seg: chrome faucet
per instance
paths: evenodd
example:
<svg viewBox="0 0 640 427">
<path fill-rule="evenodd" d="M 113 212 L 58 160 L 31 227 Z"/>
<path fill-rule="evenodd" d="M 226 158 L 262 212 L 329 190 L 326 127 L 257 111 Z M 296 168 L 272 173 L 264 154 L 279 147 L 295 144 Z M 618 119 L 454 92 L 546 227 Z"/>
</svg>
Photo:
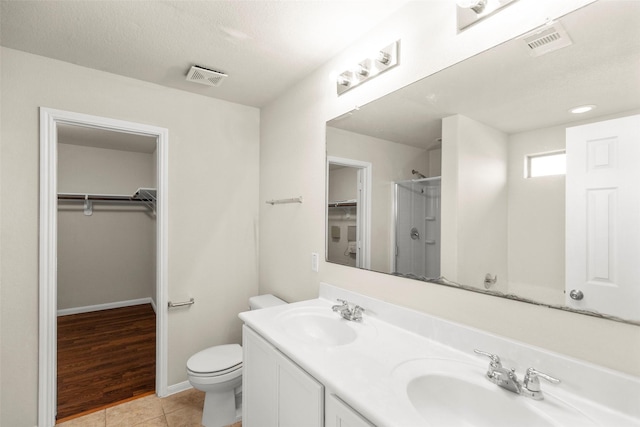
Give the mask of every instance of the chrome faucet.
<svg viewBox="0 0 640 427">
<path fill-rule="evenodd" d="M 518 381 L 515 369 L 510 369 L 503 367 L 499 357 L 494 354 L 475 349 L 474 352 L 491 358 L 488 370 L 486 374 L 486 378 L 495 384 L 512 392 L 537 400 L 543 400 L 543 395 L 540 386 L 539 377 L 543 378 L 552 383 L 557 384 L 560 380 L 549 375 L 532 368 L 527 369 L 523 382 Z"/>
<path fill-rule="evenodd" d="M 362 313 L 366 310 L 358 305 L 353 304 L 341 299 L 336 300 L 342 304 L 332 306 L 332 310 L 339 313 L 344 319 L 351 321 L 362 321 Z"/>
</svg>

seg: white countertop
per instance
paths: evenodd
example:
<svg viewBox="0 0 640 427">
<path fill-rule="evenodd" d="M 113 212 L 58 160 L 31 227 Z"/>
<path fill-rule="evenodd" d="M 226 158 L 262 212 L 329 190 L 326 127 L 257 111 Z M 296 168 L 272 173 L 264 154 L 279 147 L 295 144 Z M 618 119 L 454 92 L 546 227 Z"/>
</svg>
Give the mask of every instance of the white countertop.
<svg viewBox="0 0 640 427">
<path fill-rule="evenodd" d="M 301 340 L 292 336 L 284 326 L 288 320 L 282 318 L 297 312 L 338 315 L 330 310 L 335 301 L 322 298 L 241 313 L 240 318 L 247 324 L 324 385 L 328 389 L 379 427 L 390 426 L 408 427 L 428 425 L 411 403 L 405 390 L 408 377 L 413 365 L 441 360 L 453 360 L 464 364 L 466 371 L 486 381 L 487 387 L 499 387 L 483 379 L 489 360 L 475 354 L 470 346 L 501 355 L 505 366 L 516 368 L 520 379 L 526 367 L 515 366 L 509 357 L 516 357 L 523 350 L 537 362 L 536 368 L 563 379 L 560 385 L 541 383 L 546 400 L 538 401 L 515 395 L 519 399 L 526 399 L 526 403 L 544 411 L 561 402 L 582 414 L 595 426 L 640 426 L 640 420 L 635 412 L 640 404 L 640 381 L 636 378 L 549 353 L 549 361 L 540 357 L 544 351 L 488 334 L 427 315 L 372 299 L 325 285 L 325 294 L 333 297 L 336 292 L 346 299 L 367 308 L 361 323 L 344 321 L 358 334 L 356 340 L 344 345 L 323 345 L 311 339 Z M 574 384 L 583 379 L 605 389 L 591 393 L 583 392 L 590 384 Z M 504 345 L 511 346 L 507 353 Z M 611 393 L 621 394 L 611 397 Z"/>
</svg>

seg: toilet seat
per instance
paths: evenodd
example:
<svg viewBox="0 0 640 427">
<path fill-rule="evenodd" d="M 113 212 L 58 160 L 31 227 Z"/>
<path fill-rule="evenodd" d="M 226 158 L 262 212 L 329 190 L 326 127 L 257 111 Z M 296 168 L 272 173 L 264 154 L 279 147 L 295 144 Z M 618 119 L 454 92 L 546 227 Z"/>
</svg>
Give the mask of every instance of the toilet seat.
<svg viewBox="0 0 640 427">
<path fill-rule="evenodd" d="M 229 344 L 210 347 L 195 354 L 188 359 L 187 364 L 187 370 L 192 374 L 196 376 L 222 376 L 242 369 L 242 347 L 237 344 Z"/>
</svg>

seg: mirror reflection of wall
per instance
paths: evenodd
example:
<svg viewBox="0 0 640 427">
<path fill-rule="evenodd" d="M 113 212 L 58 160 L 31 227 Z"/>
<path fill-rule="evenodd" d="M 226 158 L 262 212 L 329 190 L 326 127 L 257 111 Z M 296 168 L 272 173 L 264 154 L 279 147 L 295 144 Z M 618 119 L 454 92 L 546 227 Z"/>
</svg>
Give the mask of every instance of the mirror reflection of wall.
<svg viewBox="0 0 640 427">
<path fill-rule="evenodd" d="M 565 159 L 567 128 L 640 114 L 640 28 L 637 24 L 640 8 L 638 2 L 596 2 L 562 17 L 548 27 L 561 28 L 564 40 L 554 49 L 527 52 L 526 35 L 516 38 L 343 115 L 327 123 L 327 154 L 371 161 L 373 165 L 371 270 L 424 279 L 432 276 L 410 267 L 397 268 L 394 220 L 393 184 L 418 179 L 413 170 L 427 177 L 442 176 L 440 274 L 448 281 L 466 288 L 562 308 L 569 307 L 622 318 L 613 320 L 640 322 L 640 309 L 635 310 L 636 315 L 621 314 L 618 303 L 602 310 L 586 303 L 587 295 L 581 300 L 569 299 L 568 294 L 579 285 L 568 282 L 568 261 L 575 256 L 568 252 L 567 234 L 568 178 L 562 173 L 530 173 L 527 168 L 553 158 Z M 626 250 L 612 249 L 605 258 L 613 265 L 619 265 L 620 257 Z M 572 106 L 595 104 L 595 109 L 582 114 L 571 113 Z M 414 224 L 418 235 L 422 238 L 423 230 Z M 633 282 L 640 280 L 638 271 Z"/>
<path fill-rule="evenodd" d="M 327 127 L 327 151 L 332 156 L 353 159 L 371 164 L 371 181 L 370 185 L 372 214 L 370 219 L 371 269 L 388 273 L 392 273 L 395 260 L 394 241 L 394 222 L 392 205 L 394 197 L 394 184 L 399 181 L 410 180 L 414 178 L 413 170 L 419 171 L 427 176 L 431 176 L 429 170 L 430 163 L 435 173 L 439 173 L 439 151 L 414 147 L 340 129 Z M 432 145 L 437 145 L 440 141 L 434 140 Z M 329 179 L 329 189 L 331 186 L 331 179 Z"/>
<path fill-rule="evenodd" d="M 507 151 L 508 138 L 506 134 L 462 115 L 455 115 L 443 119 L 442 154 L 442 274 L 447 280 L 483 289 L 484 276 L 488 273 L 505 279 L 507 271 Z M 506 291 L 506 280 L 499 280 L 494 290 Z"/>
</svg>

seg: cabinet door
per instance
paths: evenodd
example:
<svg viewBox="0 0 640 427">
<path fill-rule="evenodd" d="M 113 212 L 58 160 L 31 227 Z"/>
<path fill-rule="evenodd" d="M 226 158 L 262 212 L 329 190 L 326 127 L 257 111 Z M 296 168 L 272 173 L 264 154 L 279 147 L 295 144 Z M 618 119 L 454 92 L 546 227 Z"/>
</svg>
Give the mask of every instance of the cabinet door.
<svg viewBox="0 0 640 427">
<path fill-rule="evenodd" d="M 277 427 L 277 397 L 276 390 L 277 384 L 276 349 L 265 340 L 247 326 L 243 326 L 243 387 L 242 423 L 243 427 Z"/>
<path fill-rule="evenodd" d="M 324 410 L 324 386 L 280 352 L 272 345 L 249 327 L 243 325 L 243 427 L 322 427 Z"/>
<path fill-rule="evenodd" d="M 326 405 L 326 420 L 325 427 L 375 427 L 375 426 L 346 404 L 334 394 L 327 394 Z"/>
<path fill-rule="evenodd" d="M 323 402 L 324 386 L 281 353 L 277 354 L 277 361 L 278 427 L 322 427 L 324 408 Z"/>
</svg>

